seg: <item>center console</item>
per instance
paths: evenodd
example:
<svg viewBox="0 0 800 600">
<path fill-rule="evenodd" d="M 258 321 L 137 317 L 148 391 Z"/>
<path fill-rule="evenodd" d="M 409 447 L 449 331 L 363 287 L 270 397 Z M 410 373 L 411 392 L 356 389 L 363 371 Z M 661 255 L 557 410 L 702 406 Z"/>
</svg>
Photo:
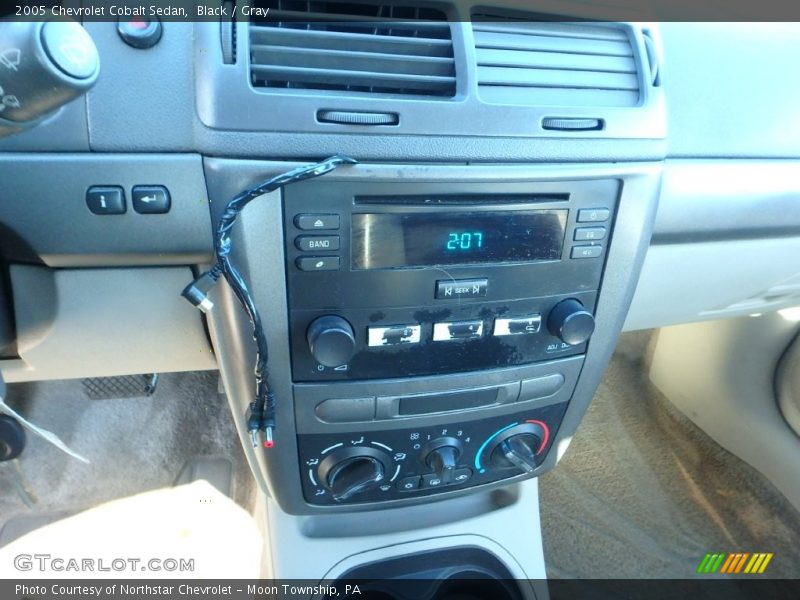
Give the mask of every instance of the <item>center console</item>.
<svg viewBox="0 0 800 600">
<path fill-rule="evenodd" d="M 658 164 L 547 166 L 432 166 L 360 164 L 341 168 L 319 179 L 290 185 L 251 204 L 242 216 L 241 241 L 233 250 L 268 325 L 270 380 L 278 401 L 275 449 L 246 448 L 257 476 L 284 512 L 308 515 L 399 508 L 489 491 L 546 473 L 564 452 L 602 376 L 622 326 L 651 228 L 660 173 Z M 252 376 L 242 365 L 253 364 L 248 325 L 224 286 L 214 299 L 222 309 L 211 313 L 209 324 L 234 414 L 244 415 L 252 392 Z M 235 192 L 295 164 L 207 158 L 205 164 L 214 220 Z"/>
</svg>

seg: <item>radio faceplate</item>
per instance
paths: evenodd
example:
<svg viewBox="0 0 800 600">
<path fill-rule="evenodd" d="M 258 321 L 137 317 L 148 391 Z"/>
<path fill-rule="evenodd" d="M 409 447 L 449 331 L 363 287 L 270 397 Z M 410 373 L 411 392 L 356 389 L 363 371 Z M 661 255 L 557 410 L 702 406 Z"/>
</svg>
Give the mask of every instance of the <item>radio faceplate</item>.
<svg viewBox="0 0 800 600">
<path fill-rule="evenodd" d="M 590 313 L 594 309 L 615 213 L 620 182 L 612 180 L 512 183 L 392 183 L 392 196 L 386 196 L 382 182 L 317 181 L 302 182 L 283 191 L 293 380 L 301 382 L 371 379 L 463 372 L 531 363 L 584 353 L 586 344 L 565 344 L 547 325 L 551 310 L 562 300 L 576 298 Z M 316 320 L 329 315 L 343 319 L 331 354 L 310 351 L 316 339 L 308 330 Z M 532 260 L 513 262 L 514 257 L 527 256 Z M 336 361 L 344 351 L 345 362 Z"/>
</svg>

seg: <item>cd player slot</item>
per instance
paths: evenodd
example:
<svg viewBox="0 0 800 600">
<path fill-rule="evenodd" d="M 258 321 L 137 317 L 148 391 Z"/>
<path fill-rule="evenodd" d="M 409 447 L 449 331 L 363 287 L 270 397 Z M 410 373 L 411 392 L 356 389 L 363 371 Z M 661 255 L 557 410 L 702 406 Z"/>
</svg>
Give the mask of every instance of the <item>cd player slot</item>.
<svg viewBox="0 0 800 600">
<path fill-rule="evenodd" d="M 474 194 L 440 195 L 360 195 L 354 196 L 354 205 L 399 205 L 432 206 L 455 205 L 515 205 L 548 202 L 568 202 L 570 198 L 570 193 L 536 193 L 532 194 Z"/>
</svg>

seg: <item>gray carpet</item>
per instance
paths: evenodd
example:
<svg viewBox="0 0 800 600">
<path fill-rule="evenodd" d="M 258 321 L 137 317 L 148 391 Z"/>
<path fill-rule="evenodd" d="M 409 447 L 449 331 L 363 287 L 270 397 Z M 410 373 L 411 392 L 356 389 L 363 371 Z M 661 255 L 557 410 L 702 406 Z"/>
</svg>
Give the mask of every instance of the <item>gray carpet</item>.
<svg viewBox="0 0 800 600">
<path fill-rule="evenodd" d="M 567 453 L 557 467 L 540 479 L 541 508 L 544 548 L 550 578 L 694 578 L 696 568 L 706 552 L 773 552 L 775 556 L 762 577 L 800 577 L 800 515 L 766 478 L 715 443 L 687 419 L 676 411 L 648 380 L 643 365 L 649 333 L 624 334 L 607 373 Z"/>
<path fill-rule="evenodd" d="M 156 393 L 150 397 L 91 400 L 86 397 L 80 379 L 8 385 L 7 401 L 33 422 L 54 432 L 76 451 L 92 461 L 88 465 L 75 460 L 38 438 L 29 434 L 27 447 L 19 459 L 22 474 L 37 502 L 32 508 L 27 508 L 13 486 L 10 465 L 0 465 L 0 529 L 7 524 L 0 543 L 7 543 L 27 529 L 64 515 L 75 513 L 103 502 L 175 484 L 185 465 L 193 466 L 207 458 L 215 470 L 229 461 L 232 474 L 231 496 L 242 506 L 251 508 L 255 492 L 254 481 L 245 460 L 226 400 L 217 391 L 217 372 L 162 374 Z"/>
</svg>

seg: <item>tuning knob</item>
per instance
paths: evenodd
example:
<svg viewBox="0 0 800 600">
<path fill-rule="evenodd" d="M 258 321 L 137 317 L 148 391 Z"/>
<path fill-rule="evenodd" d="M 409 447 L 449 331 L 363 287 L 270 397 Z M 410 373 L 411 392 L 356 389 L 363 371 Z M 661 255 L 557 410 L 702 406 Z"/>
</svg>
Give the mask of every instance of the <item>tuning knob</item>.
<svg viewBox="0 0 800 600">
<path fill-rule="evenodd" d="M 439 438 L 429 443 L 423 451 L 422 456 L 423 462 L 436 473 L 441 480 L 442 484 L 448 484 L 453 482 L 455 470 L 458 465 L 458 459 L 460 455 L 460 442 L 454 438 Z"/>
<path fill-rule="evenodd" d="M 378 486 L 385 478 L 387 461 L 385 456 L 379 451 L 370 448 L 354 447 L 329 455 L 320 465 L 318 471 L 318 478 L 331 492 L 335 501 L 341 502 Z"/>
<path fill-rule="evenodd" d="M 494 468 L 508 468 L 515 467 L 526 473 L 531 473 L 538 467 L 537 455 L 542 448 L 542 444 L 547 435 L 543 427 L 536 423 L 527 422 L 508 429 L 495 439 L 488 449 L 489 461 Z"/>
<path fill-rule="evenodd" d="M 560 302 L 551 310 L 548 319 L 548 329 L 550 333 L 570 345 L 578 345 L 588 340 L 594 331 L 595 323 L 593 315 L 576 299 L 568 299 Z"/>
<path fill-rule="evenodd" d="M 19 124 L 33 121 L 45 114 L 53 111 L 87 91 L 97 80 L 100 62 L 96 47 L 91 37 L 81 25 L 72 21 L 31 22 L 15 21 L 0 21 L 0 123 L 4 120 Z"/>
<path fill-rule="evenodd" d="M 333 315 L 327 315 L 315 319 L 308 328 L 306 337 L 309 348 L 317 362 L 327 367 L 336 367 L 346 364 L 353 355 L 356 347 L 353 329 L 349 322 L 341 317 Z"/>
</svg>

